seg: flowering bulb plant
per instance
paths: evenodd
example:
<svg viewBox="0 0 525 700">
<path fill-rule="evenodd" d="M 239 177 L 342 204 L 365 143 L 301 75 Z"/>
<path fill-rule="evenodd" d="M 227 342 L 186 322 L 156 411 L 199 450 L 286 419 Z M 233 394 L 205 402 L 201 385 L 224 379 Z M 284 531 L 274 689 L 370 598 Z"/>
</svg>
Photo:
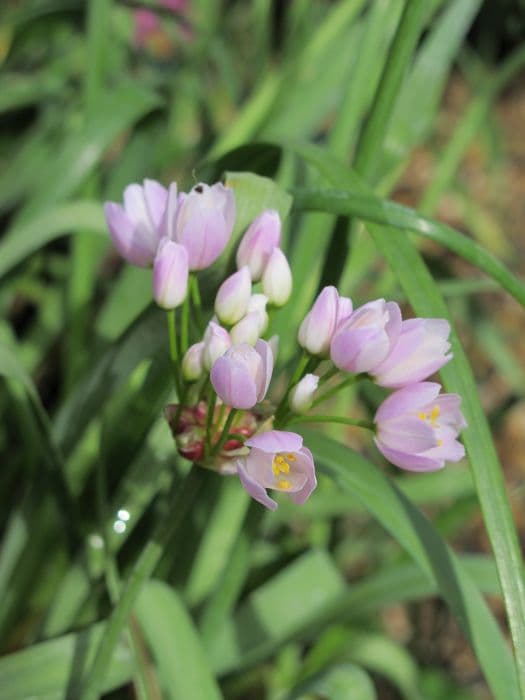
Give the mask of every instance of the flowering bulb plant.
<svg viewBox="0 0 525 700">
<path fill-rule="evenodd" d="M 170 349 L 177 400 L 164 411 L 180 455 L 220 474 L 235 474 L 251 496 L 272 511 L 278 504 L 267 492 L 285 492 L 297 505 L 305 502 L 317 485 L 314 459 L 300 435 L 287 429 L 296 423 L 337 421 L 372 431 L 377 449 L 392 464 L 409 471 L 434 471 L 462 458 L 465 450 L 457 438 L 465 424 L 457 394 L 442 394 L 440 384 L 424 381 L 451 359 L 448 322 L 442 319 L 403 319 L 399 304 L 379 298 L 356 307 L 332 285 L 323 288 L 295 332 L 300 357 L 295 371 L 281 392 L 269 390 L 278 354 L 279 338 L 271 335 L 270 314 L 287 303 L 292 293 L 292 271 L 281 245 L 281 218 L 276 210 L 265 209 L 248 225 L 233 257 L 237 270 L 231 270 L 216 290 L 213 317 L 204 320 L 197 273 L 213 265 L 229 246 L 237 216 L 233 189 L 226 185 L 198 183 L 189 193 L 179 192 L 175 182 L 168 188 L 148 179 L 143 185 L 133 184 L 125 188 L 123 205 L 108 202 L 105 208 L 108 227 L 116 249 L 130 264 L 153 267 L 153 296 L 157 304 L 167 311 Z M 391 391 L 380 404 L 372 421 L 318 414 L 315 409 L 348 386 L 365 380 Z"/>
</svg>

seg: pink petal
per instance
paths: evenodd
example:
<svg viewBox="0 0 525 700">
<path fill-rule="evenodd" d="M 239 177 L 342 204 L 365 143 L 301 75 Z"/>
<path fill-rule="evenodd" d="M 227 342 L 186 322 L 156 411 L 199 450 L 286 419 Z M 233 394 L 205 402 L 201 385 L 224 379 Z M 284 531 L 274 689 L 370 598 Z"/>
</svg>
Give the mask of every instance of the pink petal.
<svg viewBox="0 0 525 700">
<path fill-rule="evenodd" d="M 303 442 L 303 438 L 296 433 L 285 431 L 272 430 L 254 435 L 244 443 L 249 447 L 253 447 L 268 453 L 287 452 L 293 453 L 297 452 L 301 449 Z"/>
<path fill-rule="evenodd" d="M 273 511 L 278 507 L 278 504 L 268 496 L 264 487 L 251 477 L 246 470 L 243 461 L 239 460 L 237 463 L 237 471 L 242 485 L 250 495 L 253 498 L 267 508 Z"/>
<path fill-rule="evenodd" d="M 441 387 L 438 383 L 428 382 L 420 382 L 403 388 L 396 391 L 386 398 L 379 407 L 375 415 L 374 420 L 375 424 L 380 424 L 409 412 L 415 412 L 434 401 L 438 395 Z"/>
</svg>

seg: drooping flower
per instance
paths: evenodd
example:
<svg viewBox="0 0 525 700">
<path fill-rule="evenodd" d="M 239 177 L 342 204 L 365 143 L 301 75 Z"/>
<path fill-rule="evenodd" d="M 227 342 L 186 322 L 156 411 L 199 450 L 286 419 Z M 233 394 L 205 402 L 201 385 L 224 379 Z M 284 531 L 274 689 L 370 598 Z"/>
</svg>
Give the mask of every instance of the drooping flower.
<svg viewBox="0 0 525 700">
<path fill-rule="evenodd" d="M 447 354 L 450 348 L 448 337 L 450 333 L 450 324 L 445 319 L 431 319 L 418 318 L 402 321 L 400 335 L 385 360 L 373 370 L 374 379 L 380 386 L 396 388 L 424 380 L 439 369 L 452 358 L 452 353 Z"/>
<path fill-rule="evenodd" d="M 293 412 L 300 414 L 304 414 L 311 408 L 314 398 L 315 391 L 317 390 L 319 383 L 319 376 L 312 374 L 306 374 L 292 389 L 289 396 L 289 405 Z"/>
<path fill-rule="evenodd" d="M 270 304 L 279 307 L 284 305 L 289 300 L 292 290 L 292 274 L 289 264 L 285 255 L 280 248 L 274 247 L 270 255 L 262 276 L 262 284 L 263 292 L 266 296 Z"/>
<path fill-rule="evenodd" d="M 255 435 L 245 442 L 246 446 L 251 448 L 249 454 L 244 458 L 238 460 L 237 465 L 238 474 L 243 486 L 253 498 L 271 510 L 277 509 L 277 503 L 267 495 L 266 489 L 271 489 L 287 493 L 296 504 L 304 504 L 317 484 L 312 453 L 304 446 L 302 436 L 292 432 L 272 430 Z"/>
<path fill-rule="evenodd" d="M 339 295 L 337 289 L 333 286 L 326 286 L 318 295 L 311 309 L 302 322 L 298 332 L 298 339 L 299 345 L 313 355 L 326 355 L 335 332 L 338 318 Z"/>
<path fill-rule="evenodd" d="M 421 382 L 407 386 L 392 393 L 380 406 L 376 413 L 374 420 L 377 430 L 375 441 L 376 445 L 389 462 L 401 468 L 412 471 L 432 471 L 442 468 L 447 461 L 457 462 L 465 455 L 464 447 L 457 439 L 460 430 L 467 426 L 460 409 L 461 398 L 455 394 L 440 394 L 441 385 L 430 382 Z"/>
<path fill-rule="evenodd" d="M 260 281 L 271 254 L 274 248 L 279 246 L 281 237 L 281 221 L 278 212 L 274 210 L 265 210 L 250 224 L 241 241 L 237 251 L 236 261 L 239 268 L 245 265 L 249 267 L 252 281 Z"/>
<path fill-rule="evenodd" d="M 227 325 L 231 325 L 235 324 L 243 318 L 247 311 L 251 296 L 251 280 L 249 268 L 245 266 L 240 268 L 237 272 L 228 277 L 220 286 L 215 299 L 215 311 L 220 321 Z"/>
<path fill-rule="evenodd" d="M 268 343 L 262 340 L 258 340 L 254 347 L 247 344 L 234 345 L 222 356 L 217 359 L 213 365 L 210 375 L 211 382 L 217 394 L 227 406 L 240 409 L 250 409 L 264 398 L 267 392 L 273 369 L 273 354 Z"/>
<path fill-rule="evenodd" d="M 155 300 L 160 307 L 166 309 L 173 309 L 182 304 L 187 295 L 188 283 L 188 254 L 185 248 L 165 237 L 161 239 L 154 261 L 153 280 L 153 291 Z"/>
<path fill-rule="evenodd" d="M 140 267 L 147 267 L 153 263 L 162 234 L 161 225 L 167 203 L 168 194 L 166 189 L 156 181 L 146 179 L 142 186 L 134 183 L 127 186 L 124 191 L 123 200 L 123 206 L 114 202 L 106 202 L 104 206 L 105 216 L 113 243 L 122 257 L 129 262 Z"/>
<path fill-rule="evenodd" d="M 332 340 L 330 348 L 330 356 L 335 365 L 342 370 L 355 373 L 374 372 L 375 368 L 385 359 L 397 340 L 401 329 L 401 313 L 398 305 L 393 302 L 386 302 L 382 299 L 367 303 L 355 310 L 346 321 L 339 327 Z"/>
<path fill-rule="evenodd" d="M 233 190 L 220 183 L 209 186 L 200 182 L 187 194 L 178 195 L 175 202 L 171 205 L 172 212 L 167 222 L 168 234 L 170 238 L 185 246 L 188 251 L 190 270 L 199 270 L 208 267 L 218 258 L 225 248 L 230 238 L 233 229 L 235 218 L 235 202 Z M 170 198 L 173 199 L 170 191 Z"/>
<path fill-rule="evenodd" d="M 209 371 L 216 360 L 220 357 L 230 348 L 232 344 L 230 336 L 227 330 L 213 320 L 208 323 L 203 339 L 204 345 L 202 359 L 204 368 Z"/>
</svg>

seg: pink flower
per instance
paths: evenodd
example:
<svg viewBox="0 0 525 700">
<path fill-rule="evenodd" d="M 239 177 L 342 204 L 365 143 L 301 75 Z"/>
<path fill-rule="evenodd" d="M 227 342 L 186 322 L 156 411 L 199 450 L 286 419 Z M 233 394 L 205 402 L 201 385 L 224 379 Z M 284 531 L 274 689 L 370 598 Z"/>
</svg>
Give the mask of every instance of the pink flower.
<svg viewBox="0 0 525 700">
<path fill-rule="evenodd" d="M 151 38 L 155 36 L 161 28 L 161 23 L 157 14 L 149 9 L 143 8 L 135 10 L 134 15 L 135 32 L 134 39 L 136 46 L 140 48 L 145 46 Z"/>
<path fill-rule="evenodd" d="M 298 341 L 300 346 L 307 350 L 311 355 L 327 355 L 334 334 L 337 326 L 338 315 L 339 295 L 337 289 L 333 286 L 326 286 L 320 293 L 316 299 L 311 309 L 302 322 L 298 332 Z"/>
<path fill-rule="evenodd" d="M 452 354 L 447 354 L 450 347 L 448 340 L 450 332 L 450 325 L 446 320 L 417 318 L 408 320 L 402 322 L 400 335 L 386 358 L 380 365 L 375 367 L 373 373 L 375 381 L 381 386 L 397 388 L 423 380 L 438 370 L 452 358 Z"/>
<path fill-rule="evenodd" d="M 153 262 L 162 233 L 161 224 L 166 207 L 168 195 L 167 190 L 155 180 L 145 180 L 143 186 L 134 183 L 127 186 L 124 191 L 124 206 L 113 202 L 105 202 L 104 209 L 107 223 L 113 243 L 122 257 L 132 264 L 142 267 L 150 266 Z"/>
<path fill-rule="evenodd" d="M 245 265 L 249 267 L 252 281 L 260 281 L 274 247 L 279 247 L 281 236 L 281 221 L 278 212 L 274 210 L 265 210 L 250 224 L 243 237 L 238 248 L 236 259 L 239 268 Z"/>
<path fill-rule="evenodd" d="M 221 254 L 229 241 L 233 228 L 235 217 L 235 202 L 233 190 L 219 183 L 210 186 L 200 183 L 193 188 L 190 193 L 177 195 L 176 188 L 170 192 L 169 212 L 166 223 L 168 236 L 173 240 L 185 246 L 188 251 L 190 270 L 199 270 L 210 266 Z"/>
<path fill-rule="evenodd" d="M 273 355 L 269 344 L 262 340 L 258 340 L 254 347 L 244 343 L 239 345 L 232 346 L 225 354 L 217 359 L 213 365 L 210 376 L 212 384 L 217 394 L 226 405 L 241 409 L 250 409 L 264 398 L 267 392 L 273 369 Z"/>
<path fill-rule="evenodd" d="M 461 429 L 467 426 L 460 409 L 461 398 L 455 394 L 439 394 L 441 387 L 438 383 L 422 382 L 407 386 L 391 394 L 380 406 L 374 418 L 377 428 L 375 443 L 387 460 L 401 468 L 413 471 L 432 471 L 442 468 L 446 461 L 458 462 L 465 455 L 464 446 L 456 440 Z"/>
<path fill-rule="evenodd" d="M 367 303 L 355 310 L 345 322 L 339 327 L 332 340 L 330 348 L 330 355 L 333 362 L 339 369 L 353 373 L 374 372 L 375 368 L 386 358 L 398 338 L 401 328 L 401 313 L 398 305 L 393 302 L 386 302 L 382 299 Z"/>
<path fill-rule="evenodd" d="M 317 484 L 312 454 L 303 444 L 303 438 L 296 433 L 273 430 L 257 434 L 246 441 L 245 445 L 251 448 L 249 455 L 237 462 L 238 474 L 243 486 L 253 498 L 271 510 L 277 509 L 277 503 L 267 495 L 266 489 L 272 489 L 287 493 L 296 504 L 304 504 Z"/>
<path fill-rule="evenodd" d="M 220 357 L 230 348 L 232 344 L 230 336 L 227 330 L 213 320 L 208 323 L 203 340 L 204 344 L 202 358 L 202 362 L 205 369 L 209 371 L 216 360 Z"/>
<path fill-rule="evenodd" d="M 186 297 L 188 286 L 188 253 L 184 247 L 166 238 L 162 238 L 154 261 L 153 280 L 153 290 L 155 300 L 159 306 L 165 309 L 173 309 L 182 304 Z"/>
</svg>

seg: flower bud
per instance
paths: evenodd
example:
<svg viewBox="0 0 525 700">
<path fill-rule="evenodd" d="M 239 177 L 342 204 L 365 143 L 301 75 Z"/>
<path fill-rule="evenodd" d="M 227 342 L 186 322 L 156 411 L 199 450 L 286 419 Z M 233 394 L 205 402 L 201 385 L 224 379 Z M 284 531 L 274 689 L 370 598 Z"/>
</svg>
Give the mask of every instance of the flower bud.
<svg viewBox="0 0 525 700">
<path fill-rule="evenodd" d="M 263 294 L 252 294 L 249 301 L 247 309 L 247 314 L 256 311 L 262 313 L 262 321 L 260 331 L 260 335 L 262 336 L 268 328 L 269 318 L 267 313 L 266 308 L 268 302 L 268 298 Z"/>
<path fill-rule="evenodd" d="M 191 382 L 198 380 L 202 375 L 204 370 L 203 365 L 203 360 L 204 342 L 201 342 L 191 345 L 186 352 L 183 358 L 182 365 L 182 371 L 183 377 L 186 381 Z"/>
<path fill-rule="evenodd" d="M 246 265 L 225 280 L 221 285 L 217 293 L 215 304 L 215 311 L 220 321 L 227 325 L 231 325 L 235 324 L 245 316 L 250 301 L 251 289 L 251 280 L 249 268 Z"/>
<path fill-rule="evenodd" d="M 274 364 L 276 363 L 279 349 L 279 344 L 280 340 L 278 334 L 274 335 L 268 340 L 268 344 L 269 344 L 272 351 L 273 356 L 274 360 Z"/>
<path fill-rule="evenodd" d="M 279 246 L 281 237 L 281 222 L 278 212 L 274 210 L 265 210 L 249 226 L 244 235 L 238 248 L 236 260 L 239 268 L 245 265 L 249 267 L 252 280 L 256 281 L 260 280 L 274 248 Z"/>
<path fill-rule="evenodd" d="M 199 270 L 210 266 L 221 254 L 229 241 L 233 228 L 235 217 L 235 202 L 233 190 L 219 183 L 209 186 L 200 182 L 186 195 L 177 199 L 175 220 L 168 223 L 168 229 L 174 231 L 173 236 L 176 241 L 185 246 L 188 251 L 190 270 Z"/>
<path fill-rule="evenodd" d="M 308 412 L 312 405 L 315 392 L 317 389 L 319 382 L 319 376 L 312 374 L 306 374 L 295 386 L 290 393 L 289 400 L 290 407 L 294 413 L 303 414 Z"/>
<path fill-rule="evenodd" d="M 251 408 L 258 402 L 264 399 L 270 382 L 273 368 L 273 356 L 269 346 L 264 340 L 259 340 L 254 347 L 244 344 L 232 346 L 223 356 L 218 358 L 214 364 L 210 376 L 211 382 L 217 394 L 226 405 L 236 408 L 245 409 Z"/>
<path fill-rule="evenodd" d="M 231 346 L 231 340 L 227 331 L 214 321 L 210 321 L 207 328 L 204 336 L 203 363 L 204 368 L 209 371 L 216 360 L 224 354 Z"/>
<path fill-rule="evenodd" d="M 313 355 L 325 356 L 328 352 L 332 338 L 335 332 L 338 317 L 339 297 L 337 290 L 334 286 L 326 286 L 319 294 L 310 311 L 306 316 L 301 324 L 298 334 L 298 339 L 299 345 Z"/>
<path fill-rule="evenodd" d="M 262 329 L 266 321 L 265 318 L 265 312 L 257 311 L 253 311 L 249 313 L 232 328 L 231 327 L 230 334 L 232 344 L 236 345 L 241 343 L 245 343 L 254 346 L 262 333 Z"/>
<path fill-rule="evenodd" d="M 153 292 L 155 300 L 159 306 L 165 309 L 173 309 L 179 306 L 186 297 L 188 285 L 188 254 L 185 248 L 167 238 L 162 238 L 154 261 L 153 280 Z"/>
<path fill-rule="evenodd" d="M 290 297 L 292 289 L 292 274 L 289 264 L 285 255 L 280 248 L 274 248 L 270 256 L 262 277 L 262 282 L 263 292 L 267 297 L 270 304 L 279 307 L 284 305 Z"/>
</svg>

